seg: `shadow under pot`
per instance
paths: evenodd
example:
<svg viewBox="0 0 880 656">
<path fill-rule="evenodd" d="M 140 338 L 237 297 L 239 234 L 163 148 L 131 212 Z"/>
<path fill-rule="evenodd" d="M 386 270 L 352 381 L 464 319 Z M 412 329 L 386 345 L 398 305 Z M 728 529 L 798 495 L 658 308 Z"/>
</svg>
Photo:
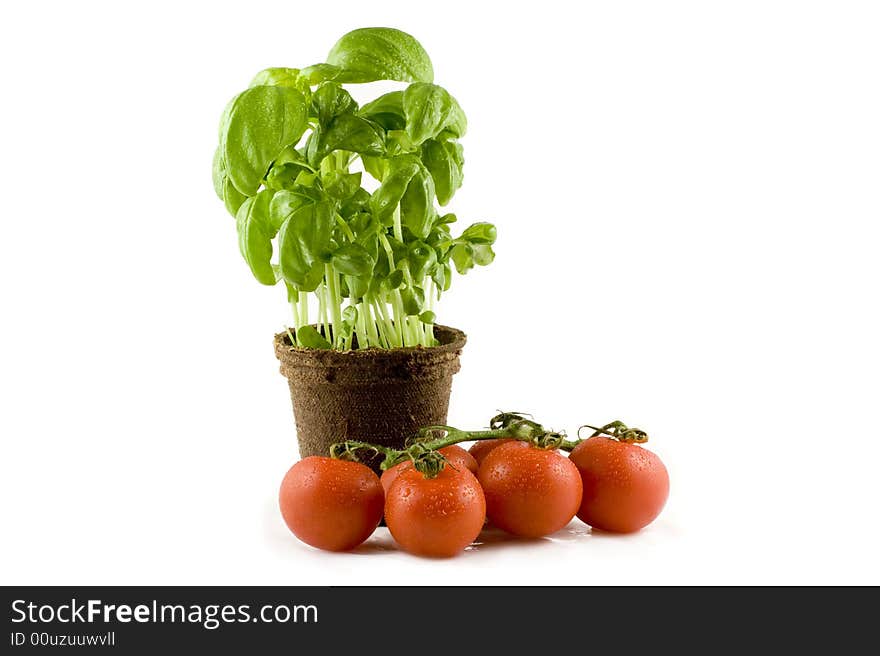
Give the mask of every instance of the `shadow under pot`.
<svg viewBox="0 0 880 656">
<path fill-rule="evenodd" d="M 287 333 L 276 334 L 274 342 L 276 355 L 280 362 L 280 371 L 288 380 L 296 427 L 300 456 L 329 455 L 329 448 L 333 443 L 351 439 L 399 448 L 423 426 L 446 423 L 452 378 L 460 369 L 459 358 L 467 336 L 457 329 L 436 325 L 433 330 L 438 346 L 385 349 L 375 348 L 345 351 L 293 347 Z M 369 464 L 377 471 L 381 458 L 374 458 Z"/>
</svg>

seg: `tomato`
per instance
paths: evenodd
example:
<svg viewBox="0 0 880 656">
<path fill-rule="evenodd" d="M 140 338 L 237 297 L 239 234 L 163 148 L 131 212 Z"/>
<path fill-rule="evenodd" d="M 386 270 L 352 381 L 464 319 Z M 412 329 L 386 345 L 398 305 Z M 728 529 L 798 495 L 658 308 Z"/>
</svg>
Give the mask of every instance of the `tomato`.
<svg viewBox="0 0 880 656">
<path fill-rule="evenodd" d="M 476 475 L 478 470 L 479 465 L 473 455 L 463 448 L 457 445 L 452 445 L 441 449 L 439 451 L 455 469 L 468 469 L 472 474 Z"/>
<path fill-rule="evenodd" d="M 403 469 L 390 486 L 385 503 L 385 521 L 393 537 L 405 551 L 422 556 L 449 557 L 458 553 L 474 541 L 481 531 L 486 516 L 486 500 L 477 478 L 466 468 L 456 470 L 446 465 L 435 478 L 427 478 L 413 467 Z"/>
<path fill-rule="evenodd" d="M 395 465 L 386 470 L 381 474 L 380 481 L 383 487 L 385 494 L 387 495 L 392 483 L 394 482 L 403 471 L 413 468 L 413 464 L 411 460 L 406 460 Z"/>
<path fill-rule="evenodd" d="M 583 483 L 583 500 L 577 514 L 580 519 L 592 527 L 611 532 L 628 533 L 637 531 L 649 524 L 657 517 L 665 505 L 669 491 L 669 479 L 667 470 L 658 456 L 637 444 L 623 442 L 602 436 L 596 436 L 582 441 L 571 453 L 570 460 L 578 467 Z"/>
<path fill-rule="evenodd" d="M 487 514 L 493 524 L 514 535 L 536 538 L 550 534 L 562 528 L 573 518 L 581 503 L 582 491 L 581 477 L 576 467 L 565 457 L 554 451 L 545 450 L 529 445 L 524 448 L 519 442 L 499 445 L 486 456 L 479 470 L 479 480 L 486 496 Z"/>
<path fill-rule="evenodd" d="M 345 551 L 360 545 L 372 534 L 382 517 L 384 497 L 383 488 L 377 475 L 368 467 L 360 463 L 319 456 L 309 456 L 293 465 L 282 481 L 279 494 L 279 502 L 282 515 L 289 529 L 302 541 L 314 547 L 332 551 Z"/>
<path fill-rule="evenodd" d="M 461 447 L 457 445 L 452 445 L 438 450 L 447 460 L 448 464 L 452 465 L 454 469 L 460 470 L 465 469 L 469 470 L 476 475 L 478 468 L 477 463 L 473 456 Z M 386 494 L 394 480 L 398 477 L 403 470 L 413 467 L 413 463 L 407 460 L 393 466 L 387 470 L 383 472 L 380 479 Z"/>
<path fill-rule="evenodd" d="M 468 450 L 479 466 L 490 452 L 503 444 L 514 442 L 525 445 L 525 442 L 520 442 L 512 438 L 497 438 L 499 439 L 478 440 Z"/>
</svg>

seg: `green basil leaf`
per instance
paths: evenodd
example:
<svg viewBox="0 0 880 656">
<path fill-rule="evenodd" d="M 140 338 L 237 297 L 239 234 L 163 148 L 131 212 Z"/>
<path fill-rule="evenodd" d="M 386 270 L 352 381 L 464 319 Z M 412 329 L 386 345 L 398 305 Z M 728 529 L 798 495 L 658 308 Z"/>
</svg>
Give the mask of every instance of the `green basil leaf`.
<svg viewBox="0 0 880 656">
<path fill-rule="evenodd" d="M 227 103 L 221 115 L 218 131 L 218 137 L 220 144 L 221 154 L 223 151 L 223 140 L 226 133 L 230 115 L 233 107 L 241 94 L 238 94 Z"/>
<path fill-rule="evenodd" d="M 419 320 L 423 323 L 427 324 L 432 325 L 436 322 L 436 314 L 432 311 L 423 311 L 419 316 Z"/>
<path fill-rule="evenodd" d="M 452 104 L 452 108 L 442 129 L 438 136 L 439 140 L 454 139 L 458 139 L 464 136 L 467 130 L 467 121 L 466 116 L 459 103 L 454 97 L 450 96 Z"/>
<path fill-rule="evenodd" d="M 374 216 L 385 225 L 389 225 L 395 208 L 401 201 L 413 177 L 419 172 L 421 167 L 417 158 L 413 156 L 399 156 L 386 161 L 386 170 L 381 186 L 372 194 L 371 206 Z"/>
<path fill-rule="evenodd" d="M 224 189 L 226 178 L 226 167 L 221 148 L 219 146 L 215 151 L 212 163 L 212 179 L 215 192 L 220 199 L 224 200 Z"/>
<path fill-rule="evenodd" d="M 370 273 L 375 265 L 375 260 L 367 250 L 362 245 L 355 243 L 349 243 L 338 248 L 333 254 L 331 263 L 338 272 L 348 276 L 365 276 Z"/>
<path fill-rule="evenodd" d="M 373 272 L 374 279 L 380 283 L 383 283 L 385 279 L 389 276 L 393 269 L 390 265 L 390 261 L 384 248 L 378 251 L 376 261 L 376 265 Z"/>
<path fill-rule="evenodd" d="M 299 298 L 299 291 L 294 287 L 285 281 L 284 284 L 286 289 L 288 302 L 291 303 L 298 302 Z M 278 276 L 280 279 L 280 270 Z M 277 268 L 280 269 L 280 267 Z"/>
<path fill-rule="evenodd" d="M 493 224 L 485 222 L 479 222 L 471 225 L 462 232 L 460 239 L 473 244 L 481 244 L 492 245 L 496 240 L 497 236 L 497 232 L 496 228 Z"/>
<path fill-rule="evenodd" d="M 446 264 L 439 262 L 437 264 L 431 272 L 431 278 L 435 284 L 438 292 L 444 288 L 445 276 L 445 272 Z"/>
<path fill-rule="evenodd" d="M 305 68 L 300 71 L 300 76 L 305 79 L 310 86 L 314 86 L 323 82 L 336 80 L 342 72 L 341 68 L 325 63 L 320 63 Z"/>
<path fill-rule="evenodd" d="M 439 299 L 441 292 L 449 289 L 451 285 L 452 275 L 452 268 L 448 263 L 444 262 L 437 265 L 431 273 L 431 277 L 435 284 L 437 291 L 437 298 Z"/>
<path fill-rule="evenodd" d="M 344 276 L 343 279 L 347 288 L 348 296 L 354 302 L 359 302 L 369 289 L 370 282 L 370 278 L 361 276 Z"/>
<path fill-rule="evenodd" d="M 303 170 L 298 173 L 295 182 L 295 187 L 301 187 L 305 189 L 311 189 L 315 187 L 315 183 L 318 178 L 318 174 L 309 170 Z"/>
<path fill-rule="evenodd" d="M 361 187 L 358 187 L 353 194 L 344 202 L 340 208 L 340 213 L 343 217 L 348 218 L 364 212 L 368 212 L 370 206 L 371 194 Z"/>
<path fill-rule="evenodd" d="M 427 239 L 425 240 L 427 244 L 433 248 L 437 254 L 438 259 L 443 259 L 447 249 L 451 246 L 453 242 L 447 225 L 435 223 Z"/>
<path fill-rule="evenodd" d="M 385 153 L 384 134 L 380 127 L 364 118 L 351 114 L 341 114 L 332 120 L 323 135 L 319 150 L 322 159 L 324 155 L 335 150 L 343 150 L 355 152 L 361 154 L 377 156 Z"/>
<path fill-rule="evenodd" d="M 378 259 L 379 251 L 379 241 L 378 234 L 382 229 L 378 222 L 372 221 L 370 226 L 366 230 L 357 232 L 357 243 L 363 247 L 372 259 L 374 266 Z"/>
<path fill-rule="evenodd" d="M 434 183 L 438 202 L 442 206 L 446 205 L 461 186 L 463 181 L 463 166 L 464 162 L 462 146 L 456 142 L 452 141 L 439 142 L 431 138 L 422 145 L 422 161 L 430 173 Z"/>
<path fill-rule="evenodd" d="M 373 157 L 362 155 L 361 158 L 364 168 L 368 174 L 372 176 L 376 181 L 382 182 L 386 173 L 386 160 L 379 157 Z"/>
<path fill-rule="evenodd" d="M 405 278 L 402 270 L 397 269 L 392 272 L 383 280 L 382 285 L 387 291 L 392 291 L 401 287 Z"/>
<path fill-rule="evenodd" d="M 306 325 L 300 327 L 297 331 L 296 335 L 298 344 L 306 348 L 319 349 L 331 349 L 332 345 L 312 326 Z"/>
<path fill-rule="evenodd" d="M 395 262 L 399 262 L 407 258 L 408 252 L 408 246 L 403 242 L 390 235 L 386 235 L 386 240 L 391 247 Z"/>
<path fill-rule="evenodd" d="M 327 126 L 333 118 L 342 114 L 351 113 L 357 110 L 357 104 L 348 92 L 335 82 L 325 82 L 319 86 L 312 96 L 311 108 L 314 115 L 322 126 Z"/>
<path fill-rule="evenodd" d="M 355 306 L 349 305 L 342 312 L 342 318 L 344 322 L 356 323 L 358 315 L 358 311 Z"/>
<path fill-rule="evenodd" d="M 229 213 L 233 216 L 237 216 L 238 210 L 248 197 L 242 194 L 236 189 L 228 178 L 225 178 L 223 192 L 223 201 Z"/>
<path fill-rule="evenodd" d="M 247 198 L 238 210 L 236 217 L 236 222 L 240 252 L 258 281 L 266 285 L 274 285 L 277 281 L 271 263 L 271 258 L 273 252 L 268 219 L 269 207 L 273 193 L 268 190 L 263 190 L 254 197 Z"/>
<path fill-rule="evenodd" d="M 341 72 L 337 79 L 342 82 L 360 83 L 381 80 L 391 80 L 405 82 L 431 82 L 433 78 L 433 69 L 429 56 L 415 38 L 404 32 L 391 28 L 376 27 L 357 29 L 346 34 L 333 46 L 327 58 L 327 62 L 340 68 Z"/>
<path fill-rule="evenodd" d="M 403 95 L 403 107 L 406 119 L 406 131 L 415 145 L 419 145 L 426 140 L 437 136 L 445 127 L 452 111 L 452 100 L 450 94 L 443 88 L 433 84 L 415 83 L 408 86 Z"/>
<path fill-rule="evenodd" d="M 311 169 L 304 163 L 292 162 L 286 162 L 279 165 L 278 163 L 274 164 L 266 177 L 265 184 L 267 188 L 275 190 L 292 190 L 300 174 L 304 172 L 311 173 Z"/>
<path fill-rule="evenodd" d="M 279 68 L 268 68 L 261 71 L 252 79 L 249 87 L 262 86 L 280 86 L 293 88 L 303 93 L 308 92 L 309 88 L 308 80 L 300 75 L 299 69 L 278 67 Z"/>
<path fill-rule="evenodd" d="M 408 287 L 400 291 L 401 301 L 402 299 L 404 313 L 409 316 L 416 316 L 421 313 L 425 302 L 424 291 L 419 287 Z"/>
<path fill-rule="evenodd" d="M 437 262 L 436 254 L 433 248 L 427 244 L 421 241 L 413 241 L 408 246 L 408 254 L 407 258 L 411 275 L 415 280 L 421 280 L 427 273 Z"/>
<path fill-rule="evenodd" d="M 354 332 L 358 316 L 358 311 L 356 307 L 352 305 L 348 305 L 342 312 L 342 324 L 341 337 L 346 340 L 350 340 Z"/>
<path fill-rule="evenodd" d="M 301 291 L 314 292 L 323 281 L 324 277 L 324 265 L 320 263 L 315 263 L 309 271 L 304 281 L 300 287 Z"/>
<path fill-rule="evenodd" d="M 480 266 L 486 266 L 494 262 L 495 254 L 491 246 L 487 244 L 477 244 L 472 247 L 473 259 L 475 263 Z"/>
<path fill-rule="evenodd" d="M 395 155 L 408 153 L 418 148 L 416 143 L 414 144 L 409 134 L 404 130 L 392 130 L 386 133 L 386 148 L 388 152 Z"/>
<path fill-rule="evenodd" d="M 452 267 L 447 263 L 444 267 L 444 274 L 445 278 L 442 287 L 442 291 L 447 291 L 451 287 L 452 277 Z"/>
<path fill-rule="evenodd" d="M 336 200 L 340 201 L 344 201 L 352 197 L 357 191 L 361 189 L 362 172 L 350 173 L 335 170 L 330 172 L 322 178 L 322 184 L 327 195 Z"/>
<path fill-rule="evenodd" d="M 335 225 L 335 213 L 332 203 L 325 201 L 321 201 L 314 204 L 315 211 L 311 223 L 301 232 L 301 239 L 315 263 L 325 263 L 330 261 L 331 253 L 331 241 L 333 229 Z"/>
<path fill-rule="evenodd" d="M 286 281 L 305 291 L 313 291 L 319 285 L 323 272 L 323 263 L 329 259 L 329 252 L 333 223 L 333 209 L 327 201 L 303 205 L 296 209 L 282 225 L 279 231 L 279 261 L 281 273 Z"/>
<path fill-rule="evenodd" d="M 429 235 L 435 214 L 433 203 L 435 193 L 433 181 L 426 169 L 420 168 L 418 172 L 414 175 L 400 201 L 401 215 L 401 222 L 406 227 L 419 239 L 424 239 Z"/>
<path fill-rule="evenodd" d="M 218 146 L 214 156 L 212 177 L 215 191 L 222 201 L 223 200 L 228 212 L 235 218 L 241 206 L 247 198 L 234 187 L 226 175 L 226 169 L 225 162 L 222 155 L 222 150 Z"/>
<path fill-rule="evenodd" d="M 365 211 L 366 212 L 359 212 L 352 216 L 349 225 L 351 229 L 356 235 L 367 234 L 375 234 L 381 231 L 381 226 L 375 220 L 370 213 Z"/>
<path fill-rule="evenodd" d="M 319 166 L 326 153 L 323 149 L 322 143 L 323 135 L 323 130 L 319 124 L 312 131 L 307 138 L 304 147 L 304 151 L 309 165 L 315 169 Z"/>
<path fill-rule="evenodd" d="M 251 87 L 236 98 L 225 121 L 225 130 L 221 140 L 221 144 L 227 175 L 237 190 L 247 196 L 255 196 L 271 164 L 286 147 L 297 142 L 306 128 L 306 104 L 303 95 L 292 87 L 264 86 Z"/>
<path fill-rule="evenodd" d="M 466 274 L 474 265 L 473 249 L 471 245 L 467 243 L 457 243 L 451 250 L 450 256 L 459 274 Z"/>
<path fill-rule="evenodd" d="M 301 152 L 293 145 L 292 145 L 285 148 L 274 161 L 273 166 L 279 166 L 288 163 L 293 163 L 301 165 L 305 168 L 309 168 L 305 155 Z"/>
<path fill-rule="evenodd" d="M 406 119 L 403 107 L 403 90 L 397 90 L 385 94 L 360 108 L 358 114 L 380 125 L 387 131 L 405 129 Z"/>
<path fill-rule="evenodd" d="M 301 187 L 296 187 L 292 190 L 282 190 L 275 193 L 269 206 L 269 223 L 273 231 L 273 235 L 277 233 L 283 223 L 297 210 L 306 205 L 312 205 L 322 199 L 319 191 Z"/>
</svg>

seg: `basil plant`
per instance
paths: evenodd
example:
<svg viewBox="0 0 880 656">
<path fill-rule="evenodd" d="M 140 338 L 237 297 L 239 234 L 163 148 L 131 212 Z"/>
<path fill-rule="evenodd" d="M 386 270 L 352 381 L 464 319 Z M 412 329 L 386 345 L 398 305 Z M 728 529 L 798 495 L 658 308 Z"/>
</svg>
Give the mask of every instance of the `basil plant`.
<svg viewBox="0 0 880 656">
<path fill-rule="evenodd" d="M 314 348 L 387 348 L 433 345 L 434 304 L 451 285 L 453 267 L 460 274 L 493 261 L 496 227 L 486 222 L 473 223 L 457 236 L 451 232 L 457 216 L 437 209 L 448 204 L 463 181 L 463 151 L 459 140 L 466 132 L 466 117 L 454 96 L 433 82 L 433 68 L 427 53 L 412 36 L 392 28 L 364 28 L 345 34 L 330 51 L 326 62 L 303 68 L 269 68 L 257 74 L 249 88 L 234 97 L 223 112 L 213 167 L 214 189 L 236 221 L 240 251 L 256 280 L 267 285 L 284 284 L 293 310 L 294 330 L 289 332 L 295 346 Z M 344 86 L 381 80 L 409 83 L 359 107 Z M 317 316 L 310 319 L 309 296 L 317 296 Z"/>
</svg>

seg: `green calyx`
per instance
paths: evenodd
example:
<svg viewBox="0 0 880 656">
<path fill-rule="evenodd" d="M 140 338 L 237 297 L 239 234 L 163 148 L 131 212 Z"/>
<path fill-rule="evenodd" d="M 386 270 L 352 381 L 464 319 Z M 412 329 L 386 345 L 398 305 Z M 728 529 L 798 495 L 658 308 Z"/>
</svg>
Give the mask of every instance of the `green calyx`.
<svg viewBox="0 0 880 656">
<path fill-rule="evenodd" d="M 430 479 L 436 478 L 449 463 L 445 457 L 437 451 L 428 449 L 422 453 L 415 457 L 413 461 L 414 466 L 425 478 Z"/>
</svg>

